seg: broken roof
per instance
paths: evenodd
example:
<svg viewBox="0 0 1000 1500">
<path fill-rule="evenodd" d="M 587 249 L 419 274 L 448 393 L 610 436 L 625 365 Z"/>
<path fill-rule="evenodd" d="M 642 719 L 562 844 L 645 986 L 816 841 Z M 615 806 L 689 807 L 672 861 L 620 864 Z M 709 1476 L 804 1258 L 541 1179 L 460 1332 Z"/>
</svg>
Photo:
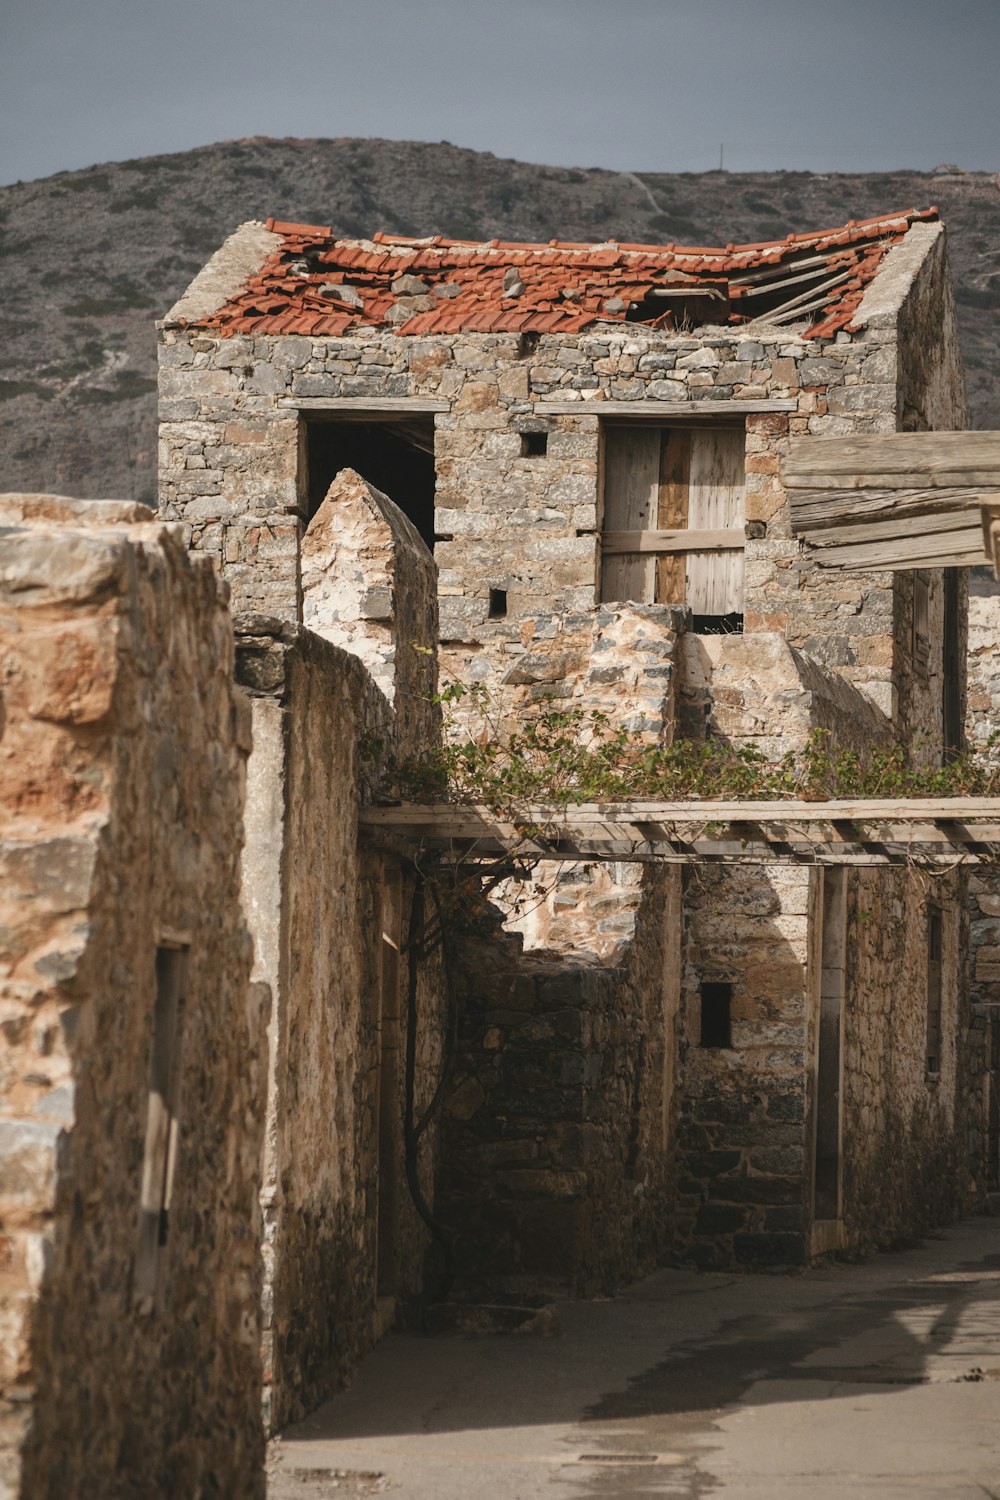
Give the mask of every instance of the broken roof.
<svg viewBox="0 0 1000 1500">
<path fill-rule="evenodd" d="M 937 220 L 937 209 L 905 211 L 849 223 L 838 229 L 789 236 L 784 240 L 716 248 L 620 244 L 469 242 L 434 237 L 418 241 L 379 233 L 370 240 L 337 239 L 330 228 L 267 220 L 271 253 L 214 311 L 191 320 L 189 326 L 212 328 L 224 335 L 246 333 L 338 336 L 365 328 L 391 327 L 405 335 L 501 332 L 551 332 L 573 334 L 603 323 L 637 323 L 668 330 L 695 324 L 808 324 L 808 336 L 825 339 L 852 327 L 861 299 L 885 255 L 915 222 Z"/>
</svg>

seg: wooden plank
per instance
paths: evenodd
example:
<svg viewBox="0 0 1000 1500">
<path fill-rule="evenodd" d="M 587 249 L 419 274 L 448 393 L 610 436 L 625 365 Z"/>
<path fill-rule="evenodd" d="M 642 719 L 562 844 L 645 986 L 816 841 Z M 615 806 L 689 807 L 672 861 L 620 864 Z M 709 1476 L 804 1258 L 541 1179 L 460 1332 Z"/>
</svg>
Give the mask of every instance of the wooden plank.
<svg viewBox="0 0 1000 1500">
<path fill-rule="evenodd" d="M 798 259 L 792 262 L 776 262 L 758 271 L 738 274 L 729 278 L 731 286 L 742 287 L 764 282 L 772 283 L 778 286 L 783 285 L 790 270 L 800 271 L 808 267 L 824 268 L 829 265 L 829 258 L 825 255 L 817 255 L 811 257 Z M 770 284 L 767 289 L 772 290 Z"/>
<path fill-rule="evenodd" d="M 289 410 L 341 411 L 356 414 L 385 412 L 397 415 L 444 412 L 450 412 L 452 405 L 451 401 L 420 397 L 378 398 L 304 397 L 283 397 L 277 403 L 279 408 Z"/>
<path fill-rule="evenodd" d="M 813 538 L 813 534 L 856 522 L 885 520 L 894 522 L 902 517 L 912 515 L 931 517 L 959 514 L 972 515 L 977 513 L 985 497 L 983 487 L 974 488 L 952 487 L 935 490 L 924 488 L 894 490 L 877 487 L 861 490 L 789 491 L 789 515 L 794 532 Z"/>
<path fill-rule="evenodd" d="M 607 532 L 634 532 L 648 530 L 654 526 L 658 512 L 661 432 L 658 428 L 633 426 L 609 429 L 605 437 L 604 526 Z M 655 561 L 635 551 L 620 552 L 601 565 L 601 600 L 608 602 L 629 601 L 652 603 L 654 599 Z"/>
<path fill-rule="evenodd" d="M 806 863 L 897 865 L 913 861 L 944 867 L 1000 856 L 1000 801 L 996 799 L 952 799 L 956 816 L 935 821 L 931 814 L 946 803 L 917 800 L 873 804 L 908 816 L 845 821 L 842 814 L 856 804 L 725 804 L 752 813 L 750 817 L 728 821 L 707 816 L 723 804 L 672 804 L 696 815 L 656 820 L 631 816 L 626 822 L 617 816 L 628 806 L 525 810 L 535 831 L 527 838 L 512 824 L 492 821 L 487 810 L 451 806 L 361 810 L 362 828 L 374 834 L 402 835 L 424 848 L 437 848 L 455 862 L 526 850 L 544 859 L 682 863 L 715 862 L 763 864 Z M 775 820 L 760 810 L 795 806 L 795 818 Z M 959 806 L 993 811 L 988 820 L 960 817 Z M 816 816 L 821 806 L 825 815 L 835 808 L 837 816 Z"/>
<path fill-rule="evenodd" d="M 830 301 L 830 292 L 825 292 L 809 301 L 800 299 L 772 311 L 756 315 L 746 324 L 746 328 L 754 328 L 758 325 L 781 324 L 802 320 L 810 313 L 828 305 Z"/>
<path fill-rule="evenodd" d="M 990 559 L 984 554 L 980 527 L 973 526 L 963 530 L 939 534 L 929 533 L 914 537 L 893 538 L 882 541 L 874 540 L 842 546 L 833 545 L 809 551 L 808 564 L 827 569 L 837 568 L 858 571 L 891 571 L 909 569 L 981 566 Z"/>
<path fill-rule="evenodd" d="M 860 824 L 958 822 L 979 827 L 976 837 L 1000 837 L 1000 796 L 992 797 L 880 798 L 850 798 L 815 801 L 788 798 L 767 800 L 641 799 L 562 806 L 543 802 L 527 803 L 518 813 L 524 823 L 647 822 L 674 824 L 774 823 L 784 825 L 839 823 Z M 398 803 L 363 807 L 359 812 L 362 823 L 390 827 L 416 824 L 440 826 L 451 823 L 481 828 L 498 826 L 496 816 L 484 805 L 459 803 Z M 992 835 L 982 832 L 986 826 L 995 831 Z"/>
<path fill-rule="evenodd" d="M 658 529 L 662 532 L 686 530 L 688 522 L 688 475 L 690 462 L 691 430 L 683 426 L 663 430 L 661 446 L 661 463 L 659 480 Z M 685 603 L 685 562 L 679 552 L 659 557 L 656 566 L 655 601 L 660 603 L 681 604 Z"/>
<path fill-rule="evenodd" d="M 604 532 L 601 539 L 602 552 L 611 555 L 629 553 L 673 554 L 696 551 L 700 552 L 742 550 L 745 544 L 745 530 L 738 528 L 725 528 L 717 530 L 692 531 L 688 529 Z"/>
<path fill-rule="evenodd" d="M 596 415 L 603 418 L 634 417 L 657 421 L 667 418 L 707 418 L 724 419 L 757 413 L 794 412 L 799 408 L 797 400 L 784 398 L 752 400 L 737 400 L 722 397 L 710 400 L 669 401 L 650 399 L 639 401 L 609 401 L 592 398 L 578 401 L 540 400 L 534 404 L 534 415 Z"/>
<path fill-rule="evenodd" d="M 785 487 L 829 488 L 833 489 L 946 487 L 986 485 L 1000 487 L 1000 431 L 951 431 L 789 439 L 788 454 L 781 465 Z"/>
<path fill-rule="evenodd" d="M 688 526 L 693 531 L 743 530 L 745 522 L 745 435 L 742 429 L 729 427 L 697 430 L 692 433 L 688 494 Z M 743 612 L 743 552 L 741 548 L 721 555 L 714 551 L 688 552 L 686 568 L 686 601 L 695 615 L 720 615 Z"/>
<path fill-rule="evenodd" d="M 966 533 L 976 529 L 979 518 L 978 509 L 964 510 L 949 513 L 930 515 L 905 513 L 898 515 L 892 513 L 857 524 L 843 524 L 825 530 L 808 533 L 807 539 L 811 548 L 818 550 L 858 542 L 884 542 L 911 537 L 945 537 L 954 532 Z"/>
</svg>

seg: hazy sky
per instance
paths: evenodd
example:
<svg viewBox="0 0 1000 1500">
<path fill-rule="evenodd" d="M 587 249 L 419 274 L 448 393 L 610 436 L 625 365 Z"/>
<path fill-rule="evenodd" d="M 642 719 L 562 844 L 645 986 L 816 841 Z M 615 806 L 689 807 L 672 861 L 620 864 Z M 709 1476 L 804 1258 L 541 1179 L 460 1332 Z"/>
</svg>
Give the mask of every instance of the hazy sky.
<svg viewBox="0 0 1000 1500">
<path fill-rule="evenodd" d="M 366 136 L 441 141 L 537 162 L 646 170 L 704 170 L 718 165 L 721 145 L 727 168 L 864 171 L 930 167 L 944 161 L 979 170 L 1000 170 L 1000 0 L 237 0 L 5 0 L 0 26 L 0 183 L 244 136 Z"/>
</svg>

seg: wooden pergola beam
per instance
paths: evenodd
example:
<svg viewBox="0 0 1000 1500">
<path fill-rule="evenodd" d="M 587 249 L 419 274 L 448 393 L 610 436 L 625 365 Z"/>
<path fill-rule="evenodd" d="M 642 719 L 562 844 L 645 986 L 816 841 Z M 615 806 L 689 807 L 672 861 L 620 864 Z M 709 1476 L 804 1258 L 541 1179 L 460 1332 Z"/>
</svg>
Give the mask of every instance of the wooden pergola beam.
<svg viewBox="0 0 1000 1500">
<path fill-rule="evenodd" d="M 627 861 L 677 864 L 708 863 L 778 864 L 783 863 L 884 865 L 980 863 L 1000 858 L 1000 798 L 944 799 L 715 802 L 638 802 L 586 804 L 564 808 L 539 803 L 520 809 L 516 820 L 500 818 L 486 807 L 460 804 L 402 804 L 361 809 L 361 830 L 371 837 L 389 837 L 444 855 L 457 862 L 515 854 L 559 861 Z"/>
</svg>

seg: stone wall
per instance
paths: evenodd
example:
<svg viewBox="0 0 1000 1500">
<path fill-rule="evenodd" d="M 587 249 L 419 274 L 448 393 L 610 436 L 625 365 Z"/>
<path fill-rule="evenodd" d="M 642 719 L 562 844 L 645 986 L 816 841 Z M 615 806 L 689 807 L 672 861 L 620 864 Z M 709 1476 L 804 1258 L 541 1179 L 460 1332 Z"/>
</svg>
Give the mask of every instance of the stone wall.
<svg viewBox="0 0 1000 1500">
<path fill-rule="evenodd" d="M 242 637 L 236 670 L 254 694 L 255 747 L 249 780 L 252 807 L 244 880 L 257 945 L 257 970 L 274 988 L 264 1188 L 265 1260 L 264 1338 L 268 1425 L 275 1427 L 303 1414 L 344 1383 L 394 1311 L 378 1304 L 380 1294 L 403 1301 L 423 1288 L 428 1239 L 403 1178 L 403 972 L 391 982 L 393 1016 L 386 1017 L 385 932 L 395 947 L 397 964 L 404 969 L 412 884 L 395 859 L 358 844 L 358 811 L 375 771 L 365 745 L 393 739 L 389 707 L 359 660 L 306 630 L 288 630 L 284 639 Z M 421 963 L 415 1065 L 416 1109 L 426 1108 L 440 1075 L 445 1028 L 445 991 L 439 951 Z M 419 1171 L 426 1199 L 433 1203 L 436 1134 L 430 1129 L 421 1143 Z M 380 1077 L 391 1066 L 396 1087 L 391 1098 Z M 380 1134 L 400 1147 L 395 1157 L 380 1149 Z"/>
<path fill-rule="evenodd" d="M 981 1079 L 962 957 L 967 939 L 963 873 L 934 881 L 915 871 L 852 870 L 848 882 L 847 1004 L 845 1020 L 844 1107 L 847 1123 L 844 1156 L 844 1218 L 847 1246 L 856 1249 L 886 1248 L 913 1238 L 972 1209 L 981 1190 L 981 1159 L 969 1141 L 981 1142 L 981 1088 L 977 1099 L 975 1085 Z M 938 1076 L 927 1072 L 927 901 L 938 902 L 942 913 L 942 1050 Z"/>
<path fill-rule="evenodd" d="M 748 745 L 777 760 L 788 750 L 802 750 L 814 729 L 828 730 L 835 744 L 860 752 L 892 742 L 892 731 L 884 716 L 851 684 L 819 667 L 811 657 L 791 646 L 780 634 L 760 633 L 753 635 L 681 636 L 677 654 L 677 703 L 678 731 L 688 740 L 721 739 L 738 747 Z"/>
<path fill-rule="evenodd" d="M 432 558 L 420 535 L 396 504 L 353 471 L 339 473 L 303 535 L 301 554 L 303 621 L 308 629 L 359 657 L 394 710 L 396 752 L 402 756 L 416 753 L 437 741 L 441 716 L 431 700 L 437 688 L 437 577 Z"/>
<path fill-rule="evenodd" d="M 141 507 L 34 496 L 0 499 L 0 619 L 3 707 L 0 772 L 3 790 L 0 1003 L 6 1042 L 0 1123 L 0 1196 L 4 1255 L 0 1490 L 25 1497 L 264 1495 L 259 1339 L 260 1218 L 256 1200 L 262 1142 L 263 1042 L 268 1013 L 267 988 L 250 984 L 250 944 L 239 902 L 239 862 L 249 715 L 233 681 L 233 641 L 224 585 Z M 161 1218 L 164 1152 L 174 1161 L 167 1217 Z"/>
<path fill-rule="evenodd" d="M 985 1117 L 978 1145 L 983 1175 L 990 1190 L 1000 1188 L 1000 1010 L 1000 878 L 988 869 L 970 872 L 969 937 L 967 957 L 968 981 L 973 1002 L 982 1008 L 975 1019 L 983 1048 L 982 1069 L 988 1076 L 979 1101 Z M 996 760 L 997 752 L 987 747 L 1000 722 L 1000 586 L 987 568 L 970 572 L 968 610 L 968 691 L 965 729 L 969 747 Z"/>
<path fill-rule="evenodd" d="M 807 1261 L 813 1249 L 813 1131 L 815 1127 L 821 925 L 821 872 L 772 866 L 692 869 L 684 874 L 684 986 L 680 1031 L 683 1063 L 676 1254 L 701 1266 Z M 846 930 L 843 1197 L 842 1247 L 885 1245 L 949 1219 L 974 1200 L 966 1142 L 982 1123 L 971 1118 L 964 1084 L 980 1067 L 970 1051 L 968 998 L 959 960 L 966 882 L 964 871 L 936 884 L 912 872 L 861 868 L 851 872 Z M 679 656 L 679 728 L 694 738 L 707 734 L 735 745 L 751 744 L 773 757 L 803 745 L 814 727 L 831 730 L 837 743 L 861 751 L 891 743 L 891 731 L 881 714 L 844 680 L 831 676 L 777 635 L 681 637 Z M 930 890 L 943 911 L 947 984 L 944 1032 L 952 1047 L 939 1079 L 928 1081 L 926 1069 L 927 999 L 926 898 Z M 732 984 L 730 1045 L 700 1045 L 702 985 Z"/>
<path fill-rule="evenodd" d="M 602 965 L 549 951 L 521 955 L 517 937 L 459 937 L 454 944 L 454 979 L 460 1014 L 459 1045 L 445 1107 L 440 1212 L 455 1241 L 460 1294 L 542 1295 L 560 1291 L 584 1296 L 609 1291 L 655 1265 L 666 1252 L 672 1191 L 676 1062 L 675 1029 L 678 995 L 679 880 L 676 871 L 656 871 L 648 877 L 635 942 L 619 965 Z"/>
<path fill-rule="evenodd" d="M 474 737 L 483 731 L 501 735 L 549 708 L 605 715 L 610 727 L 623 727 L 653 743 L 669 743 L 673 735 L 677 681 L 676 654 L 688 611 L 678 606 L 616 604 L 574 615 L 547 614 L 499 625 L 488 644 L 469 660 L 461 648 L 441 647 L 442 673 L 446 680 L 468 682 L 486 690 L 484 707 L 460 705 L 456 731 Z M 641 870 L 635 865 L 558 864 L 542 861 L 531 884 L 508 882 L 498 888 L 494 898 L 506 913 L 508 930 L 520 933 L 529 947 L 554 948 L 585 958 L 617 962 L 632 938 L 643 889 Z M 584 720 L 577 732 L 589 733 Z"/>
<path fill-rule="evenodd" d="M 965 729 L 970 748 L 986 753 L 990 738 L 1000 726 L 1000 586 L 986 568 L 975 570 L 970 579 L 968 638 L 968 697 Z M 1000 880 L 986 872 L 974 872 L 971 878 L 970 976 L 974 997 L 983 1002 L 1000 1002 Z"/>
<path fill-rule="evenodd" d="M 846 576 L 806 566 L 791 529 L 779 468 L 790 437 L 891 431 L 910 423 L 957 426 L 964 420 L 940 225 L 917 224 L 891 253 L 865 295 L 853 330 L 823 342 L 784 327 L 710 328 L 680 334 L 619 325 L 572 336 L 462 334 L 418 339 L 370 329 L 341 338 L 211 338 L 168 319 L 163 329 L 163 508 L 190 527 L 191 544 L 217 553 L 244 610 L 270 597 L 275 617 L 298 619 L 300 578 L 291 561 L 279 577 L 274 541 L 307 524 L 312 408 L 336 405 L 336 421 L 361 417 L 373 402 L 434 415 L 436 553 L 444 677 L 486 686 L 504 720 L 552 696 L 558 704 L 597 706 L 653 738 L 669 740 L 677 714 L 681 732 L 755 742 L 777 756 L 820 726 L 859 750 L 899 737 L 930 763 L 942 755 L 944 589 L 940 574 L 929 575 L 926 652 L 914 649 L 914 580 L 908 573 Z M 816 1027 L 816 881 L 804 871 L 756 868 L 686 877 L 681 1041 L 685 1072 L 677 1243 L 710 1263 L 801 1259 L 810 1252 L 811 1148 Z M 568 987 L 575 1017 L 609 1012 L 627 1029 L 642 1010 L 618 976 L 642 958 L 644 905 L 659 899 L 627 866 L 591 873 L 583 867 L 560 870 L 507 921 L 532 943 L 561 949 L 561 965 L 541 954 L 517 968 L 483 962 L 505 995 L 519 985 L 519 1010 L 469 980 L 472 1011 L 462 1064 L 470 1081 L 451 1116 L 476 1216 L 486 1212 L 480 1177 L 500 1196 L 503 1254 L 522 1267 L 529 1184 L 563 1217 L 580 1286 L 599 1280 L 578 1198 L 584 1168 L 561 1155 L 552 1122 L 580 1122 L 589 1107 L 572 1070 L 600 1067 L 587 1042 L 552 1035 L 550 988 Z M 654 606 L 598 606 L 605 422 L 617 402 L 645 402 L 644 415 L 680 425 L 716 417 L 744 425 L 746 493 L 744 636 L 685 638 L 685 613 Z M 518 1190 L 477 1151 L 506 1132 L 505 1098 L 544 1092 L 565 1064 L 570 1087 L 560 1080 L 535 1131 L 543 1168 L 524 1167 Z M 696 1048 L 701 984 L 732 980 L 734 1048 Z M 242 505 L 243 466 L 230 464 L 226 433 L 234 423 L 251 432 L 261 461 Z M 920 968 L 919 922 L 906 906 L 907 964 Z M 891 920 L 895 887 L 877 877 L 876 922 Z M 770 403 L 792 409 L 739 412 L 734 403 Z M 632 1114 L 620 1109 L 615 1128 L 627 1134 Z"/>
<path fill-rule="evenodd" d="M 674 1233 L 675 1255 L 702 1268 L 801 1262 L 808 1258 L 808 1201 L 810 1166 L 806 1151 L 809 1075 L 806 1058 L 810 1023 L 808 965 L 813 898 L 811 872 L 797 868 L 704 866 L 685 871 L 683 985 L 680 1032 L 682 1091 L 678 1143 L 680 1162 Z M 701 1046 L 701 985 L 732 984 L 731 1043 L 728 1047 Z"/>
<path fill-rule="evenodd" d="M 912 307 L 906 327 L 922 329 L 947 312 L 940 225 L 916 224 L 887 258 L 861 306 L 858 332 L 827 341 L 805 339 L 789 329 L 756 327 L 752 338 L 732 328 L 702 329 L 694 336 L 618 326 L 577 336 L 455 335 L 422 340 L 370 329 L 340 339 L 209 337 L 166 320 L 161 337 L 161 503 L 164 513 L 189 525 L 192 546 L 215 553 L 234 588 L 234 608 L 297 619 L 299 587 L 294 539 L 305 518 L 307 422 L 296 413 L 298 403 L 380 401 L 435 403 L 436 522 L 442 640 L 467 647 L 452 654 L 460 677 L 476 658 L 504 648 L 505 629 L 489 616 L 491 590 L 505 593 L 507 621 L 592 609 L 599 564 L 601 413 L 610 401 L 644 401 L 681 421 L 676 404 L 711 400 L 725 420 L 729 401 L 792 400 L 795 410 L 746 415 L 747 519 L 745 629 L 777 631 L 893 712 L 899 690 L 897 644 L 904 639 L 906 578 L 881 575 L 835 580 L 800 568 L 798 544 L 791 539 L 779 467 L 788 436 L 892 430 L 903 422 L 903 406 L 921 402 L 928 419 L 958 426 L 954 349 L 943 343 L 916 393 L 899 384 L 896 320 Z M 547 433 L 544 455 L 525 454 L 525 434 Z M 544 404 L 557 400 L 580 411 L 548 413 Z"/>
</svg>

